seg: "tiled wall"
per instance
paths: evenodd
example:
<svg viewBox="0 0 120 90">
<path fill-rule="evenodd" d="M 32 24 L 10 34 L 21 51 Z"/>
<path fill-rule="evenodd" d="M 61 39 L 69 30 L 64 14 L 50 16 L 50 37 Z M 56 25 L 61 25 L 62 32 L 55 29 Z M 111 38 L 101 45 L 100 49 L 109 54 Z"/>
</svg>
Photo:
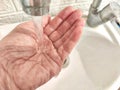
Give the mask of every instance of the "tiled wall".
<svg viewBox="0 0 120 90">
<path fill-rule="evenodd" d="M 29 16 L 25 14 L 22 10 L 20 3 L 20 0 L 0 0 L 0 25 L 3 24 L 12 23 L 24 21 L 29 19 Z M 52 0 L 51 7 L 50 11 L 51 15 L 55 15 L 62 9 L 67 6 L 71 5 L 77 8 L 81 8 L 84 12 L 85 14 L 87 10 L 88 11 L 89 6 L 92 1 L 93 0 Z"/>
<path fill-rule="evenodd" d="M 23 12 L 20 4 L 20 0 L 0 0 L 0 25 L 3 24 L 12 23 L 24 21 L 30 19 L 30 17 Z M 52 14 L 50 15 L 56 15 L 59 11 L 65 7 L 70 5 L 75 7 L 76 8 L 80 8 L 83 12 L 85 16 L 86 13 L 86 16 L 89 8 L 89 7 L 93 0 L 52 0 L 50 13 Z M 110 2 L 108 1 L 113 1 L 111 0 L 103 0 L 103 2 L 101 6 L 105 6 L 107 1 L 108 4 Z"/>
</svg>

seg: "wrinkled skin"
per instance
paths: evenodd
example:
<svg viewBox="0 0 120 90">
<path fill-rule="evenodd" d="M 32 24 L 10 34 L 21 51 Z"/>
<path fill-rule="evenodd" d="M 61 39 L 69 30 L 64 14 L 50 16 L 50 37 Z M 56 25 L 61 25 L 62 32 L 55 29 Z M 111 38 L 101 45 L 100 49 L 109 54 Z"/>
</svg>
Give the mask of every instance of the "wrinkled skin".
<svg viewBox="0 0 120 90">
<path fill-rule="evenodd" d="M 43 21 L 44 35 L 43 40 L 39 39 L 35 31 L 36 27 L 35 29 L 34 25 L 31 21 L 23 23 L 19 25 L 8 35 L 0 42 L 0 56 L 3 58 L 0 60 L 0 64 L 3 69 L 7 75 L 4 75 L 4 79 L 2 80 L 6 80 L 6 90 L 9 90 L 8 87 L 11 86 L 11 90 L 33 90 L 45 83 L 60 72 L 62 65 L 63 64 L 65 59 L 69 54 L 77 42 L 81 34 L 81 30 L 83 26 L 83 21 L 81 18 L 81 14 L 80 10 L 75 10 L 71 7 L 67 7 L 57 15 L 54 19 L 50 20 L 50 16 L 46 16 Z M 12 80 L 11 81 L 7 81 L 6 77 L 8 77 L 8 80 Z M 12 86 L 17 88 L 16 89 L 12 88 Z M 11 84 L 13 84 L 15 85 L 11 85 Z"/>
</svg>

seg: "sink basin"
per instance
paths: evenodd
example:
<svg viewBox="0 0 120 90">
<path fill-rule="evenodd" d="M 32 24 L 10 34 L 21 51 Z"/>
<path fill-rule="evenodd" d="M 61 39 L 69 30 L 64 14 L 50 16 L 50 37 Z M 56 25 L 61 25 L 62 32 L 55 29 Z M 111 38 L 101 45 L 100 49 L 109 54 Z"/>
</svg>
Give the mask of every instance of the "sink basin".
<svg viewBox="0 0 120 90">
<path fill-rule="evenodd" d="M 84 68 L 88 76 L 94 84 L 98 89 L 99 90 L 117 90 L 119 88 L 120 84 L 120 77 L 119 79 L 120 73 L 120 40 L 120 36 L 118 32 L 111 22 L 109 22 L 104 25 L 101 25 L 96 28 L 89 28 L 87 25 L 84 29 L 84 31 L 82 37 L 79 42 L 79 45 L 77 47 L 77 51 L 79 52 L 79 56 L 80 56 L 82 61 L 81 61 Z"/>
<path fill-rule="evenodd" d="M 82 37 L 74 49 L 69 56 L 69 62 L 68 66 L 62 68 L 62 69 L 59 75 L 53 78 L 48 82 L 37 89 L 35 90 L 116 90 L 119 88 L 120 78 L 119 79 L 120 71 L 119 67 L 120 65 L 120 48 L 119 43 L 120 45 L 120 39 L 119 35 L 114 28 L 110 22 L 109 22 L 104 25 L 99 26 L 96 28 L 91 28 L 86 25 L 83 31 Z M 19 24 L 20 23 L 15 23 L 17 24 L 12 24 L 1 26 L 0 27 L 0 39 L 1 39 L 9 33 L 15 26 Z"/>
</svg>

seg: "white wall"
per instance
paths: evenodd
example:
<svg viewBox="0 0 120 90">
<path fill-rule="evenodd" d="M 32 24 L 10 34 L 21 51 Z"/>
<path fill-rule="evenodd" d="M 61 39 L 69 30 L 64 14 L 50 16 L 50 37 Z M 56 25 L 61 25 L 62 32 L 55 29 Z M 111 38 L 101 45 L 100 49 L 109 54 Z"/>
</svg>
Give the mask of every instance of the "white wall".
<svg viewBox="0 0 120 90">
<path fill-rule="evenodd" d="M 3 24 L 12 23 L 24 21 L 30 19 L 30 17 L 23 12 L 20 4 L 20 0 L 0 0 L 0 25 Z M 93 0 L 52 0 L 51 9 L 51 15 L 56 15 L 60 10 L 69 5 L 71 5 L 75 7 L 75 8 L 79 8 L 84 12 L 82 13 L 87 14 L 89 7 Z M 113 1 L 119 1 L 120 4 L 120 0 L 103 0 L 102 4 L 100 8 L 104 8 L 102 7 L 104 6 L 110 2 Z"/>
</svg>

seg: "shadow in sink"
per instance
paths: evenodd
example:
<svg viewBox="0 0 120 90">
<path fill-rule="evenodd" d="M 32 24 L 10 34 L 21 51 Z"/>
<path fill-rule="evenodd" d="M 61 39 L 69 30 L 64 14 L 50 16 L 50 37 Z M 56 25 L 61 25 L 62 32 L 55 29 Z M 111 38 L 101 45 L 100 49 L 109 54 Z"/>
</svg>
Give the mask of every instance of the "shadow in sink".
<svg viewBox="0 0 120 90">
<path fill-rule="evenodd" d="M 109 39 L 109 37 L 102 35 L 99 33 L 90 29 L 89 31 L 89 28 L 84 28 L 84 32 L 81 39 L 80 40 L 79 45 L 77 47 L 78 51 L 82 61 L 82 63 L 84 67 L 86 72 L 89 77 L 98 88 L 102 88 L 98 90 L 106 90 L 108 88 L 115 88 L 111 90 L 117 90 L 117 89 L 120 85 L 118 86 L 114 85 L 114 82 L 116 85 L 116 80 L 117 80 L 120 74 L 120 47 L 117 43 L 117 41 L 113 40 L 114 36 L 112 39 Z"/>
</svg>

